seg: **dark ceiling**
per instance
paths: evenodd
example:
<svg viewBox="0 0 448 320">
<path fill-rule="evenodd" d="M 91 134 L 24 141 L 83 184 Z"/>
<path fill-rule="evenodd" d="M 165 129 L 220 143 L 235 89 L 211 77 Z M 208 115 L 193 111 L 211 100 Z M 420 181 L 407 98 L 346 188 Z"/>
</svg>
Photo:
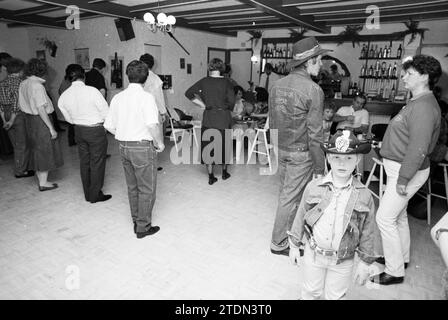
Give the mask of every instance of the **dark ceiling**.
<svg viewBox="0 0 448 320">
<path fill-rule="evenodd" d="M 448 19 L 448 0 L 416 0 L 412 1 L 396 0 L 281 0 L 166 0 L 162 1 L 134 0 L 26 0 L 0 0 L 0 20 L 7 22 L 9 27 L 17 27 L 33 25 L 60 28 L 65 28 L 65 21 L 67 17 L 65 10 L 66 6 L 75 5 L 80 9 L 82 20 L 100 16 L 106 16 L 142 20 L 144 13 L 150 12 L 156 15 L 159 11 L 174 15 L 177 20 L 176 26 L 228 35 L 236 35 L 236 31 L 247 30 L 270 29 L 300 29 L 304 28 L 325 34 L 330 32 L 331 26 L 363 25 L 371 13 L 365 9 L 370 5 L 376 5 L 379 9 L 381 23 L 405 22 L 412 18 L 414 21 Z"/>
</svg>

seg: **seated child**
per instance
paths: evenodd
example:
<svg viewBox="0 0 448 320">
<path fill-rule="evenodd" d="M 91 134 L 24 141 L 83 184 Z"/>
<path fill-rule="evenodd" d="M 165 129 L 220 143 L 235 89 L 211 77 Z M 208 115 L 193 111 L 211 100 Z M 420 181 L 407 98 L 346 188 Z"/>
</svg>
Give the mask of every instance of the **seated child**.
<svg viewBox="0 0 448 320">
<path fill-rule="evenodd" d="M 323 135 L 324 139 L 323 140 L 324 142 L 328 142 L 330 137 L 330 132 L 333 122 L 332 120 L 335 112 L 334 110 L 335 108 L 334 103 L 325 100 L 324 104 L 323 125 Z"/>
<path fill-rule="evenodd" d="M 299 258 L 303 269 L 303 283 L 301 298 L 305 300 L 312 299 L 318 299 L 322 296 L 326 299 L 343 299 L 351 282 L 354 263 L 355 251 L 361 259 L 355 271 L 355 278 L 359 284 L 363 284 L 369 276 L 369 267 L 378 257 L 374 255 L 374 232 L 376 227 L 375 216 L 375 207 L 372 195 L 368 189 L 351 175 L 361 155 L 370 152 L 370 144 L 361 144 L 351 131 L 344 130 L 335 134 L 328 143 L 323 143 L 322 148 L 332 169 L 326 176 L 312 180 L 306 187 L 289 235 L 290 251 L 290 259 L 293 264 L 299 263 Z M 304 257 L 300 259 L 300 250 L 304 245 Z M 305 245 L 301 240 L 306 236 Z"/>
</svg>

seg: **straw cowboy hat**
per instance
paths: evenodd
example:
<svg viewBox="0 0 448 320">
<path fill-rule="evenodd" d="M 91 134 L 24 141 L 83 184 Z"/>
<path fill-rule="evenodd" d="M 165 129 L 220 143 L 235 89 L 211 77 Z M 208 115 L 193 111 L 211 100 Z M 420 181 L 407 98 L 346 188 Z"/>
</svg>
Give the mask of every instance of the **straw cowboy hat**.
<svg viewBox="0 0 448 320">
<path fill-rule="evenodd" d="M 323 49 L 314 37 L 308 37 L 296 42 L 293 46 L 292 51 L 292 55 L 293 59 L 288 62 L 287 68 L 289 69 L 297 66 L 305 62 L 311 58 L 325 53 L 333 51 L 329 49 Z"/>
<path fill-rule="evenodd" d="M 371 146 L 369 142 L 361 143 L 356 137 L 351 130 L 343 130 L 339 131 L 330 138 L 329 142 L 321 144 L 321 148 L 327 153 L 340 154 L 366 154 L 370 152 Z"/>
</svg>

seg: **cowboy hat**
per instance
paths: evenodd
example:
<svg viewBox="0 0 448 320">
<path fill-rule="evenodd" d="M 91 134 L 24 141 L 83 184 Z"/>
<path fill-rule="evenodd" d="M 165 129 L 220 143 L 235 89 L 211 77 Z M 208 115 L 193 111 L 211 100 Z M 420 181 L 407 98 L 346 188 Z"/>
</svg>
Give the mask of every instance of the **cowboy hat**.
<svg viewBox="0 0 448 320">
<path fill-rule="evenodd" d="M 321 148 L 327 153 L 340 154 L 366 154 L 370 152 L 371 147 L 370 143 L 361 143 L 355 136 L 352 131 L 348 130 L 339 131 L 330 138 L 329 142 L 321 144 Z"/>
<path fill-rule="evenodd" d="M 325 53 L 333 51 L 329 49 L 323 49 L 314 37 L 307 37 L 299 41 L 294 44 L 292 50 L 292 60 L 288 61 L 287 68 L 290 69 L 299 65 L 305 62 L 311 58 Z"/>
</svg>

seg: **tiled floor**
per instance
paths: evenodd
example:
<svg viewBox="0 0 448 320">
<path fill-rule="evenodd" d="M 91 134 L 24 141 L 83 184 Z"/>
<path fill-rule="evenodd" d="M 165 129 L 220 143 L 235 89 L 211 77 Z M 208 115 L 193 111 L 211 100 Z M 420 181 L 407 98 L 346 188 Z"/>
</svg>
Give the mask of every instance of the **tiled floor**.
<svg viewBox="0 0 448 320">
<path fill-rule="evenodd" d="M 50 180 L 59 183 L 60 188 L 55 191 L 39 192 L 34 178 L 16 179 L 12 175 L 12 159 L 0 160 L 0 294 L 1 299 L 298 299 L 301 285 L 300 268 L 291 265 L 287 257 L 273 255 L 268 251 L 278 192 L 278 177 L 259 175 L 259 165 L 235 165 L 230 168 L 231 178 L 225 181 L 219 179 L 215 185 L 209 186 L 204 168 L 200 165 L 175 165 L 170 162 L 168 150 L 161 155 L 160 164 L 164 169 L 158 176 L 157 198 L 152 221 L 161 227 L 161 232 L 138 241 L 133 233 L 124 177 L 115 141 L 109 135 L 109 152 L 112 156 L 107 163 L 104 192 L 112 194 L 114 198 L 104 203 L 92 204 L 85 202 L 82 194 L 76 147 L 68 148 L 65 133 L 63 139 L 65 164 L 62 168 L 51 173 Z M 412 240 L 411 265 L 407 272 L 404 284 L 387 287 L 361 287 L 353 285 L 348 294 L 349 299 L 442 299 L 440 280 L 444 267 L 437 249 L 431 240 L 426 222 L 410 217 Z M 438 199 L 433 209 L 434 223 L 446 209 Z"/>
</svg>

